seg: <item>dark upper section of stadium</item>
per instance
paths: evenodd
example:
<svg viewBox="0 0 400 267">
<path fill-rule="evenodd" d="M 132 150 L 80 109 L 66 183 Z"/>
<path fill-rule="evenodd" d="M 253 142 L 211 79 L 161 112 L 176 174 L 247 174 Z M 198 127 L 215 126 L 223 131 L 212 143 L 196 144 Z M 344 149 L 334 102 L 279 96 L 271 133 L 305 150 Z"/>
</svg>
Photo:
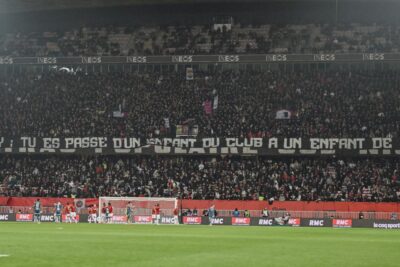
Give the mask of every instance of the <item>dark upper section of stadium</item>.
<svg viewBox="0 0 400 267">
<path fill-rule="evenodd" d="M 252 4 L 253 3 L 270 3 L 274 2 L 283 3 L 299 3 L 310 2 L 310 0 L 112 0 L 114 1 L 106 0 L 91 0 L 89 1 L 75 0 L 7 0 L 2 0 L 0 3 L 0 13 L 26 12 L 44 10 L 49 10 L 79 8 L 92 8 L 116 6 L 127 6 L 171 4 L 215 4 L 221 3 L 225 4 L 240 3 Z M 373 2 L 377 3 L 383 1 L 373 0 L 338 0 L 339 3 L 354 2 L 359 2 L 363 3 L 368 2 Z M 319 0 L 319 2 L 335 2 L 335 0 Z M 394 2 L 397 0 L 385 0 L 385 2 Z"/>
<path fill-rule="evenodd" d="M 176 0 L 155 1 L 132 0 L 108 1 L 101 0 L 81 1 L 76 0 L 62 1 L 41 0 L 37 1 L 19 0 L 0 0 L 0 32 L 63 30 L 72 27 L 114 25 L 122 26 L 129 25 L 142 25 L 201 24 L 210 24 L 216 16 L 228 15 L 247 24 L 290 23 L 300 24 L 307 23 L 361 22 L 365 23 L 382 22 L 398 22 L 398 11 L 400 7 L 399 1 L 389 0 L 380 1 L 372 0 L 337 0 L 337 6 L 335 0 L 270 0 L 258 1 L 254 0 L 237 1 L 219 0 L 215 1 L 209 0 L 182 1 Z"/>
</svg>

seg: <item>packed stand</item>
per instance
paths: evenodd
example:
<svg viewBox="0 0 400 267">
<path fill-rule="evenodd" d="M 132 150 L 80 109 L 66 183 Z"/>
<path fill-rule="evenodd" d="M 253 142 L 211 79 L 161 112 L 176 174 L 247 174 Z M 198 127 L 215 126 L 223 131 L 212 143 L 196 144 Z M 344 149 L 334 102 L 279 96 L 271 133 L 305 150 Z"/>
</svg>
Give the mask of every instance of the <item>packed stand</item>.
<svg viewBox="0 0 400 267">
<path fill-rule="evenodd" d="M 142 75 L 127 73 L 96 73 L 86 74 L 82 72 L 70 73 L 56 71 L 42 74 L 21 74 L 4 77 L 0 83 L 0 136 L 7 137 L 33 136 L 40 137 L 77 137 L 92 136 L 148 138 L 155 137 L 176 137 L 179 126 L 198 127 L 197 137 L 327 137 L 358 138 L 367 137 L 397 137 L 400 132 L 400 97 L 398 90 L 400 83 L 400 72 L 326 72 L 320 71 L 288 73 L 284 72 L 226 71 L 211 73 L 194 72 L 194 81 L 187 81 L 183 73 L 148 74 Z"/>
<path fill-rule="evenodd" d="M 112 56 L 145 55 L 218 54 L 269 53 L 362 53 L 399 52 L 400 40 L 399 35 L 400 27 L 396 25 L 386 25 L 340 24 L 336 26 L 327 24 L 249 25 L 238 24 L 232 24 L 229 31 L 227 27 L 217 27 L 210 25 L 118 27 L 114 26 L 102 27 L 84 27 L 63 32 L 11 33 L 0 35 L 0 56 L 34 56 L 47 57 L 56 56 L 60 57 L 75 56 Z"/>
<path fill-rule="evenodd" d="M 329 159 L 292 159 L 282 160 L 259 158 L 233 158 L 149 157 L 91 157 L 87 158 L 75 157 L 46 157 L 42 158 L 6 156 L 0 159 L 0 196 L 98 197 L 103 195 L 112 196 L 180 197 L 191 199 L 233 199 L 254 200 L 265 199 L 269 200 L 314 201 L 399 201 L 400 197 L 399 162 L 393 159 L 369 159 L 351 160 Z"/>
</svg>

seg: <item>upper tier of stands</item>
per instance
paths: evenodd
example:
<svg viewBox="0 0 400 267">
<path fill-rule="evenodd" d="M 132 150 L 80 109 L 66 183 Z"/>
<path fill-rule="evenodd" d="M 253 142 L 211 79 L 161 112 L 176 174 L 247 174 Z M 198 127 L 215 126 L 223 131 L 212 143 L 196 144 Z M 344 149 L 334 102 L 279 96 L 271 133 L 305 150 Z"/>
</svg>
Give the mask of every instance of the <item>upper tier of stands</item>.
<svg viewBox="0 0 400 267">
<path fill-rule="evenodd" d="M 107 73 L 66 73 L 55 71 L 39 74 L 22 73 L 4 77 L 0 83 L 0 131 L 3 136 L 13 137 L 22 136 L 53 137 L 79 136 L 142 137 L 146 138 L 155 137 L 175 136 L 177 124 L 198 125 L 199 136 L 208 137 L 351 137 L 397 137 L 400 132 L 400 96 L 398 92 L 400 84 L 400 73 L 396 71 L 373 72 L 365 71 L 308 71 L 288 73 L 284 72 L 248 71 L 220 71 L 209 73 L 196 71 L 194 81 L 187 81 L 184 75 L 178 72 L 169 72 L 145 74 L 111 72 Z"/>
<path fill-rule="evenodd" d="M 338 53 L 365 52 L 399 52 L 400 42 L 400 25 L 369 25 L 354 23 L 343 25 L 333 26 L 329 24 L 251 25 L 234 24 L 231 30 L 222 29 L 214 30 L 213 25 L 199 25 L 123 27 L 104 27 L 92 28 L 86 27 L 73 29 L 63 32 L 49 32 L 11 33 L 0 35 L 0 55 L 7 56 L 69 56 L 148 55 L 201 54 L 286 53 L 309 53 L 332 52 Z"/>
</svg>

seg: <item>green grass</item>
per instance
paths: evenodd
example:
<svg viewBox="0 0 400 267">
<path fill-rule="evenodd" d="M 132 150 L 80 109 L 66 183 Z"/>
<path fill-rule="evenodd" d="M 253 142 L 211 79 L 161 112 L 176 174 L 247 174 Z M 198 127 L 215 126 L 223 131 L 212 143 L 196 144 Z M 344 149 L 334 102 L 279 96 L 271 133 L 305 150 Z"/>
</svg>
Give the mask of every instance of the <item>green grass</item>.
<svg viewBox="0 0 400 267">
<path fill-rule="evenodd" d="M 17 266 L 54 266 L 58 267 L 69 266 L 106 266 L 110 267 L 129 266 L 145 267 L 150 266 L 174 267 L 183 266 L 231 267 L 246 266 L 285 266 L 289 267 L 308 266 L 338 267 L 364 266 L 399 266 L 400 254 L 400 230 L 311 228 L 271 227 L 196 226 L 172 225 L 118 225 L 62 224 L 0 223 L 0 254 L 8 254 L 10 257 L 0 257 L 0 267 Z"/>
</svg>

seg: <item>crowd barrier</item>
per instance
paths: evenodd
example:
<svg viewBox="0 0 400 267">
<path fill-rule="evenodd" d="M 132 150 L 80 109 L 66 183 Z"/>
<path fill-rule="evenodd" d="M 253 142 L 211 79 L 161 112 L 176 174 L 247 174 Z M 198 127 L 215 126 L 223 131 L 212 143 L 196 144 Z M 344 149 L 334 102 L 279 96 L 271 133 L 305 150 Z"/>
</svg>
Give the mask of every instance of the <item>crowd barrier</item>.
<svg viewBox="0 0 400 267">
<path fill-rule="evenodd" d="M 280 210 L 269 210 L 269 216 L 274 217 L 282 217 L 286 213 L 290 213 L 292 217 L 306 219 L 313 219 L 311 218 L 320 219 L 330 218 L 341 219 L 359 219 L 360 215 L 360 212 L 352 212 L 330 211 L 302 211 Z M 362 212 L 363 219 L 382 220 L 391 220 L 395 215 L 395 218 L 400 218 L 400 213 L 396 212 Z M 0 213 L 32 213 L 32 207 L 28 206 L 20 207 L 21 206 L 14 207 L 4 206 L 0 206 Z M 233 210 L 217 210 L 218 216 L 225 217 L 233 217 Z M 262 210 L 248 210 L 250 217 L 257 217 L 262 216 Z M 123 208 L 114 208 L 114 215 L 125 215 L 127 209 Z M 54 206 L 52 207 L 42 207 L 42 213 L 46 214 L 50 214 L 54 212 Z M 87 207 L 83 207 L 78 209 L 78 213 L 82 215 L 88 213 Z M 140 213 L 142 215 L 151 215 L 151 208 L 147 209 L 142 209 Z M 197 214 L 201 216 L 206 209 L 197 209 Z M 172 211 L 165 209 L 163 215 L 171 215 Z M 244 213 L 244 210 L 239 210 L 241 217 Z M 184 212 L 186 209 L 182 209 Z"/>
<path fill-rule="evenodd" d="M 203 216 L 184 216 L 179 219 L 181 224 L 190 225 L 216 225 L 249 226 L 268 226 L 297 227 L 316 227 L 351 228 L 370 228 L 393 229 L 400 229 L 400 220 L 384 220 L 362 219 L 331 219 L 309 218 L 290 218 L 286 224 L 282 224 L 282 221 L 267 217 L 221 217 L 211 218 Z M 0 222 L 33 222 L 33 214 L 29 213 L 16 214 L 0 213 Z M 132 218 L 134 224 L 152 224 L 152 217 L 147 215 L 142 216 L 138 215 Z M 174 217 L 170 216 L 163 216 L 160 220 L 160 224 L 177 224 Z M 54 214 L 41 214 L 41 222 L 46 223 L 54 222 Z M 125 224 L 127 220 L 126 216 L 120 215 L 115 215 L 113 218 L 113 223 L 120 224 Z M 78 222 L 81 223 L 88 223 L 88 214 L 82 214 L 77 216 Z M 64 223 L 66 220 L 65 215 L 63 215 L 62 220 Z"/>
<path fill-rule="evenodd" d="M 184 199 L 179 201 L 179 206 L 185 209 L 207 209 L 214 204 L 217 210 L 233 210 L 236 208 L 240 210 L 261 210 L 265 208 L 269 210 L 305 211 L 317 211 L 354 212 L 395 212 L 400 213 L 400 203 L 392 202 L 344 202 L 322 201 L 274 201 L 273 203 L 269 203 L 265 200 L 261 201 L 257 200 L 188 200 Z M 40 197 L 43 207 L 53 207 L 55 202 L 60 201 L 63 206 L 68 202 L 73 203 L 80 201 L 87 206 L 91 204 L 98 204 L 98 198 L 75 199 L 73 198 L 54 198 Z M 32 207 L 37 197 L 0 197 L 0 206 L 10 206 L 14 207 L 19 206 L 27 206 Z"/>
</svg>

